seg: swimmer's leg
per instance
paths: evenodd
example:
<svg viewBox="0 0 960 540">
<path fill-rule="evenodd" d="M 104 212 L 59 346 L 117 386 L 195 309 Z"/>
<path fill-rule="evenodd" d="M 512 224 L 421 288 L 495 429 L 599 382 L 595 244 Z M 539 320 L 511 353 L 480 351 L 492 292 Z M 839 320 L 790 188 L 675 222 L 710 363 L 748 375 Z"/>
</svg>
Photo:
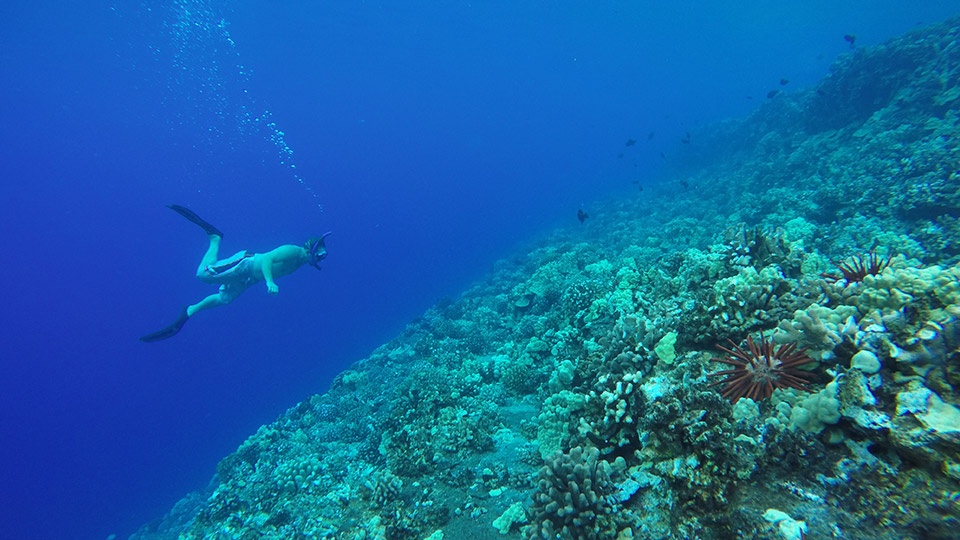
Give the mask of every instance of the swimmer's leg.
<svg viewBox="0 0 960 540">
<path fill-rule="evenodd" d="M 218 254 L 221 237 L 216 235 L 210 235 L 209 237 L 210 243 L 207 250 L 202 259 L 196 273 L 197 277 L 203 281 L 208 281 L 204 278 L 207 276 L 206 268 L 215 264 L 218 259 Z"/>
<path fill-rule="evenodd" d="M 186 322 L 192 315 L 201 310 L 222 305 L 219 293 L 207 297 L 196 304 L 183 308 L 178 317 L 172 324 L 160 330 L 141 337 L 140 340 L 144 342 L 152 342 L 164 340 L 172 337 L 180 331 Z"/>
<path fill-rule="evenodd" d="M 192 316 L 198 312 L 220 306 L 230 303 L 230 300 L 225 300 L 223 295 L 216 293 L 206 297 L 198 303 L 188 306 L 185 311 L 188 317 Z"/>
<path fill-rule="evenodd" d="M 164 340 L 172 337 L 178 333 L 189 318 L 198 312 L 208 309 L 228 304 L 232 301 L 233 297 L 219 292 L 208 296 L 197 303 L 186 307 L 182 309 L 177 319 L 170 325 L 160 330 L 141 337 L 140 340 L 144 342 L 152 342 Z"/>
</svg>

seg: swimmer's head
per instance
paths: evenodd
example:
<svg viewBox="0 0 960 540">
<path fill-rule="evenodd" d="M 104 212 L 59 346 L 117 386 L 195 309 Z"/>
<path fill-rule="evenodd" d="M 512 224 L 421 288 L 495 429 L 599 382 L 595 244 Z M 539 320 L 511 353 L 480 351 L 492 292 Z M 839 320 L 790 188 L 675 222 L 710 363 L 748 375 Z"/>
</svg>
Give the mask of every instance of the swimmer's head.
<svg viewBox="0 0 960 540">
<path fill-rule="evenodd" d="M 328 232 L 317 238 L 311 238 L 303 245 L 308 254 L 308 263 L 320 271 L 321 268 L 319 263 L 326 258 L 327 254 L 325 247 L 325 238 L 332 233 Z"/>
</svg>

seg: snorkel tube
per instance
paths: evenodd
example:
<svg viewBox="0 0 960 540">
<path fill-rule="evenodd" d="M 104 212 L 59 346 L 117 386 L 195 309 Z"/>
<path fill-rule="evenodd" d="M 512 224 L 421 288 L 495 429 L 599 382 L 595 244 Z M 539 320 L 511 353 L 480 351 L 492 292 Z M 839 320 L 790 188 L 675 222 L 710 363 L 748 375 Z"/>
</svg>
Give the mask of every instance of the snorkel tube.
<svg viewBox="0 0 960 540">
<path fill-rule="evenodd" d="M 319 238 L 312 238 L 308 240 L 304 247 L 308 252 L 308 263 L 318 270 L 322 270 L 319 263 L 328 255 L 325 248 L 325 238 L 331 234 L 331 232 L 326 232 Z"/>
</svg>

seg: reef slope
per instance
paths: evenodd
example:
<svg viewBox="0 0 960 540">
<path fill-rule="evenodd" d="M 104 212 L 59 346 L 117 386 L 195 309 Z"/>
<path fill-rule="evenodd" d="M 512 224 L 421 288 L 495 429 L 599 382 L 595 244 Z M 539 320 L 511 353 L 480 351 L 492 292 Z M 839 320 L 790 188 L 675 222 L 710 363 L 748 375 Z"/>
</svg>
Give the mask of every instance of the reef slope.
<svg viewBox="0 0 960 540">
<path fill-rule="evenodd" d="M 596 205 L 585 225 L 557 232 L 524 255 L 498 262 L 490 276 L 455 300 L 439 303 L 397 337 L 337 377 L 328 393 L 312 396 L 262 428 L 220 463 L 210 486 L 181 500 L 170 512 L 131 537 L 140 540 L 184 538 L 488 539 L 501 538 L 848 538 L 853 539 L 954 538 L 960 522 L 960 231 L 960 21 L 952 20 L 843 56 L 815 89 L 776 95 L 747 118 L 708 127 L 693 135 L 673 179 L 629 198 Z M 770 345 L 759 357 L 785 358 L 784 344 L 803 357 L 801 389 L 789 388 L 782 370 L 772 367 L 767 378 L 715 359 L 729 356 L 717 344 L 752 355 L 747 338 Z M 739 395 L 770 382 L 756 400 Z"/>
</svg>

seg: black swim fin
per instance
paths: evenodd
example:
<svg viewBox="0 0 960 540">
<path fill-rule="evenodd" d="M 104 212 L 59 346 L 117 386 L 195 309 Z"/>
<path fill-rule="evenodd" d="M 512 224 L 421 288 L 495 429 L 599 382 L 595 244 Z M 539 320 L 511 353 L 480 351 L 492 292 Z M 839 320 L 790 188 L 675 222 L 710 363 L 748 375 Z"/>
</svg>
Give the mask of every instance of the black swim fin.
<svg viewBox="0 0 960 540">
<path fill-rule="evenodd" d="M 188 208 L 178 205 L 168 205 L 168 207 L 202 228 L 208 235 L 216 235 L 222 238 L 224 236 L 222 232 L 214 226 L 201 218 L 195 213 Z"/>
<path fill-rule="evenodd" d="M 154 342 L 164 340 L 172 337 L 178 333 L 188 319 L 187 309 L 185 306 L 181 312 L 176 321 L 170 325 L 158 331 L 146 335 L 139 338 L 142 342 Z"/>
</svg>

